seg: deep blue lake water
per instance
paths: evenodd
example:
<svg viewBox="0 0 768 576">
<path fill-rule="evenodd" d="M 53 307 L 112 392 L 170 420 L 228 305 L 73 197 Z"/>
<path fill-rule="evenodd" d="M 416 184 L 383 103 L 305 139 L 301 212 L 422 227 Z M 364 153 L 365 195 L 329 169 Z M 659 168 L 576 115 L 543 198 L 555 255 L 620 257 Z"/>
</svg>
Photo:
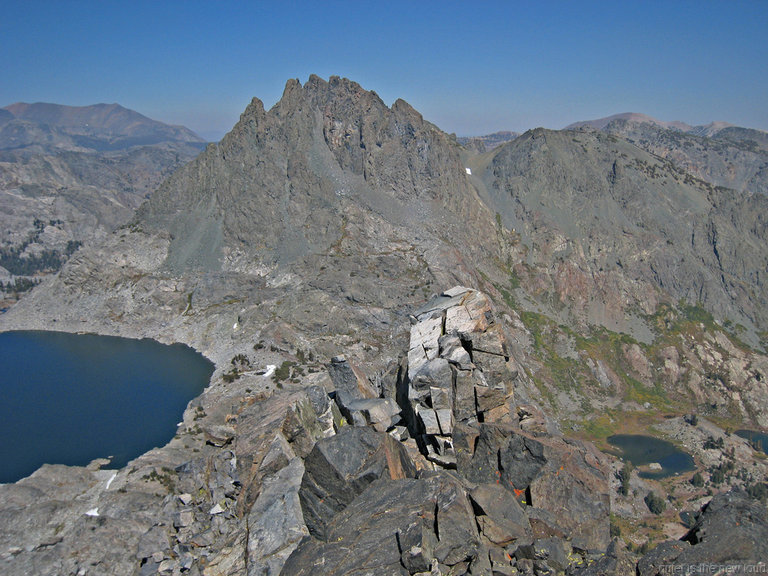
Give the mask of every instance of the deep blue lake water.
<svg viewBox="0 0 768 576">
<path fill-rule="evenodd" d="M 736 435 L 742 438 L 749 440 L 756 448 L 765 453 L 768 454 L 768 434 L 763 432 L 748 430 L 737 430 Z"/>
<path fill-rule="evenodd" d="M 668 477 L 680 473 L 695 470 L 695 463 L 692 457 L 669 442 L 655 437 L 640 435 L 619 434 L 606 438 L 610 444 L 620 449 L 622 458 L 629 461 L 636 467 L 642 467 L 652 463 L 659 463 L 663 468 L 658 471 L 644 469 L 639 471 L 640 477 L 655 479 Z"/>
<path fill-rule="evenodd" d="M 164 445 L 173 437 L 186 405 L 207 386 L 214 368 L 213 363 L 185 345 L 164 345 L 152 340 L 138 340 L 112 337 L 37 331 L 0 332 L 0 479 L 0 483 L 13 482 L 30 474 L 44 463 L 75 465 L 85 465 L 95 458 L 112 456 L 111 468 L 122 467 L 130 460 L 154 447 Z"/>
</svg>

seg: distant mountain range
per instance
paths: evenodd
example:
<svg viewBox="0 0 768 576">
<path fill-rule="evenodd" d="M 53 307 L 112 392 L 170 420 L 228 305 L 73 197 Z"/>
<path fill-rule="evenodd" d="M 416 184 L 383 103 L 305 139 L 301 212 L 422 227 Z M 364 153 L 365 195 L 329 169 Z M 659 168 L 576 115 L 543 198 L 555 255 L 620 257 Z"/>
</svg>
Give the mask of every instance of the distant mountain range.
<svg viewBox="0 0 768 576">
<path fill-rule="evenodd" d="M 125 222 L 137 207 L 175 168 L 194 157 L 206 145 L 203 140 L 187 128 L 167 125 L 116 104 L 101 104 L 77 107 L 43 103 L 17 103 L 0 109 L 0 227 L 5 232 L 0 242 L 0 293 L 10 298 L 57 269 L 79 246 Z"/>
<path fill-rule="evenodd" d="M 572 124 L 565 130 L 577 130 L 592 129 L 620 137 L 657 156 L 667 159 L 694 176 L 715 185 L 756 193 L 768 194 L 768 164 L 765 159 L 768 152 L 768 132 L 735 126 L 725 122 L 714 122 L 699 126 L 692 126 L 679 122 L 662 122 L 642 114 L 626 113 L 595 120 Z"/>
<path fill-rule="evenodd" d="M 670 129 L 674 129 L 698 135 L 706 136 L 715 134 L 716 132 L 732 125 L 725 122 L 713 122 L 709 124 L 700 126 L 692 126 L 680 121 L 673 121 L 669 122 L 661 121 L 644 114 L 628 112 L 630 113 L 621 113 L 598 119 L 585 121 L 576 122 L 567 126 L 565 130 L 572 130 L 586 127 L 601 130 L 614 121 L 621 120 L 629 122 L 650 124 L 661 128 Z"/>
<path fill-rule="evenodd" d="M 714 121 L 707 124 L 693 126 L 681 121 L 661 121 L 645 114 L 628 112 L 617 114 L 597 119 L 576 122 L 566 126 L 563 130 L 576 130 L 584 128 L 589 128 L 604 131 L 612 125 L 619 125 L 623 123 L 638 125 L 643 124 L 665 129 L 674 130 L 697 136 L 708 137 L 713 137 L 722 132 L 743 131 L 760 134 L 768 135 L 767 131 L 744 127 L 740 127 L 724 121 Z"/>
<path fill-rule="evenodd" d="M 46 149 L 91 150 L 101 152 L 127 149 L 132 147 L 153 145 L 167 142 L 200 144 L 204 141 L 189 129 L 179 126 L 172 126 L 156 121 L 117 104 L 99 104 L 79 107 L 45 103 L 17 103 L 5 107 L 0 114 L 0 149 L 20 149 L 31 147 Z"/>
</svg>

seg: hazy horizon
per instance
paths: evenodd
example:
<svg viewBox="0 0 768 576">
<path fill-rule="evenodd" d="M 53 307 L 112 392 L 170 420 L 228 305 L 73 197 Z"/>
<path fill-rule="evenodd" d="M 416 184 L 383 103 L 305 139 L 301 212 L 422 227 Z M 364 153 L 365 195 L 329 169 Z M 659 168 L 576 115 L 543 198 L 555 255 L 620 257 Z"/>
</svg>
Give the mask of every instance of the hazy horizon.
<svg viewBox="0 0 768 576">
<path fill-rule="evenodd" d="M 441 129 L 464 137 L 508 130 L 520 132 L 539 126 L 558 129 L 572 123 L 627 112 L 643 113 L 662 121 L 680 121 L 694 126 L 719 121 L 768 131 L 768 103 L 760 96 L 768 91 L 768 49 L 763 40 L 768 14 L 768 2 L 692 2 L 620 4 L 601 2 L 487 2 L 473 6 L 458 2 L 426 2 L 415 5 L 398 1 L 384 5 L 344 2 L 241 5 L 235 2 L 52 2 L 33 0 L 25 3 L 5 2 L 0 30 L 0 45 L 6 57 L 0 104 L 44 102 L 79 106 L 111 101 L 168 124 L 181 124 L 209 139 L 229 131 L 252 97 L 260 98 L 268 109 L 279 99 L 286 81 L 294 77 L 305 83 L 310 74 L 345 76 L 378 93 L 387 105 L 402 97 Z"/>
</svg>

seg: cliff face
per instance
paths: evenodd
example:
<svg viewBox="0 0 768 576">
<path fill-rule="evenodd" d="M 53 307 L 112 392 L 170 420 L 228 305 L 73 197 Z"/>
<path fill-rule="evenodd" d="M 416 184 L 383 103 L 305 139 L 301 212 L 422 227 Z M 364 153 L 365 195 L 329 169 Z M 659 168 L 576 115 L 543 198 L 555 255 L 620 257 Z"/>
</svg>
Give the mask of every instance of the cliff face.
<svg viewBox="0 0 768 576">
<path fill-rule="evenodd" d="M 644 122 L 635 122 L 628 120 L 614 120 L 602 127 L 601 131 L 623 138 L 656 156 L 672 161 L 675 165 L 697 178 L 718 186 L 729 188 L 741 192 L 767 194 L 768 190 L 768 134 L 761 131 L 733 126 L 719 127 L 701 127 L 685 131 L 654 126 Z"/>
<path fill-rule="evenodd" d="M 702 304 L 719 318 L 761 327 L 766 325 L 766 290 L 762 275 L 768 261 L 765 220 L 768 201 L 765 196 L 716 187 L 695 178 L 671 162 L 645 152 L 625 140 L 595 132 L 548 131 L 536 130 L 522 136 L 495 152 L 482 178 L 494 210 L 502 214 L 505 225 L 518 231 L 529 250 L 527 258 L 531 276 L 538 278 L 564 307 L 584 312 L 591 323 L 601 323 L 600 317 L 619 323 L 633 306 L 650 315 L 664 298 Z"/>
</svg>

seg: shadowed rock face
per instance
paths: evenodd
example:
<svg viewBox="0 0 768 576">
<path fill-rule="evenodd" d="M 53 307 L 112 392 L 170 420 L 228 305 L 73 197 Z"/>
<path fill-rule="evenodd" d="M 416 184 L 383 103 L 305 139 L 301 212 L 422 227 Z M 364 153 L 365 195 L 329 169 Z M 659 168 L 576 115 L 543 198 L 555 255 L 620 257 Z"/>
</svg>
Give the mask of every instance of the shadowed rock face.
<svg viewBox="0 0 768 576">
<path fill-rule="evenodd" d="M 312 535 L 323 540 L 327 540 L 327 526 L 337 512 L 341 511 L 373 482 L 382 477 L 395 480 L 414 476 L 416 471 L 410 459 L 401 445 L 389 435 L 366 427 L 345 427 L 338 434 L 317 443 L 305 462 L 305 470 L 299 494 L 307 527 Z"/>
<path fill-rule="evenodd" d="M 656 576 L 663 573 L 667 566 L 672 565 L 691 571 L 703 565 L 719 565 L 721 570 L 737 570 L 744 567 L 764 567 L 768 554 L 768 516 L 764 505 L 751 499 L 745 492 L 734 491 L 715 496 L 705 508 L 691 531 L 680 541 L 667 541 L 639 560 L 637 573 L 641 576 Z"/>
</svg>

